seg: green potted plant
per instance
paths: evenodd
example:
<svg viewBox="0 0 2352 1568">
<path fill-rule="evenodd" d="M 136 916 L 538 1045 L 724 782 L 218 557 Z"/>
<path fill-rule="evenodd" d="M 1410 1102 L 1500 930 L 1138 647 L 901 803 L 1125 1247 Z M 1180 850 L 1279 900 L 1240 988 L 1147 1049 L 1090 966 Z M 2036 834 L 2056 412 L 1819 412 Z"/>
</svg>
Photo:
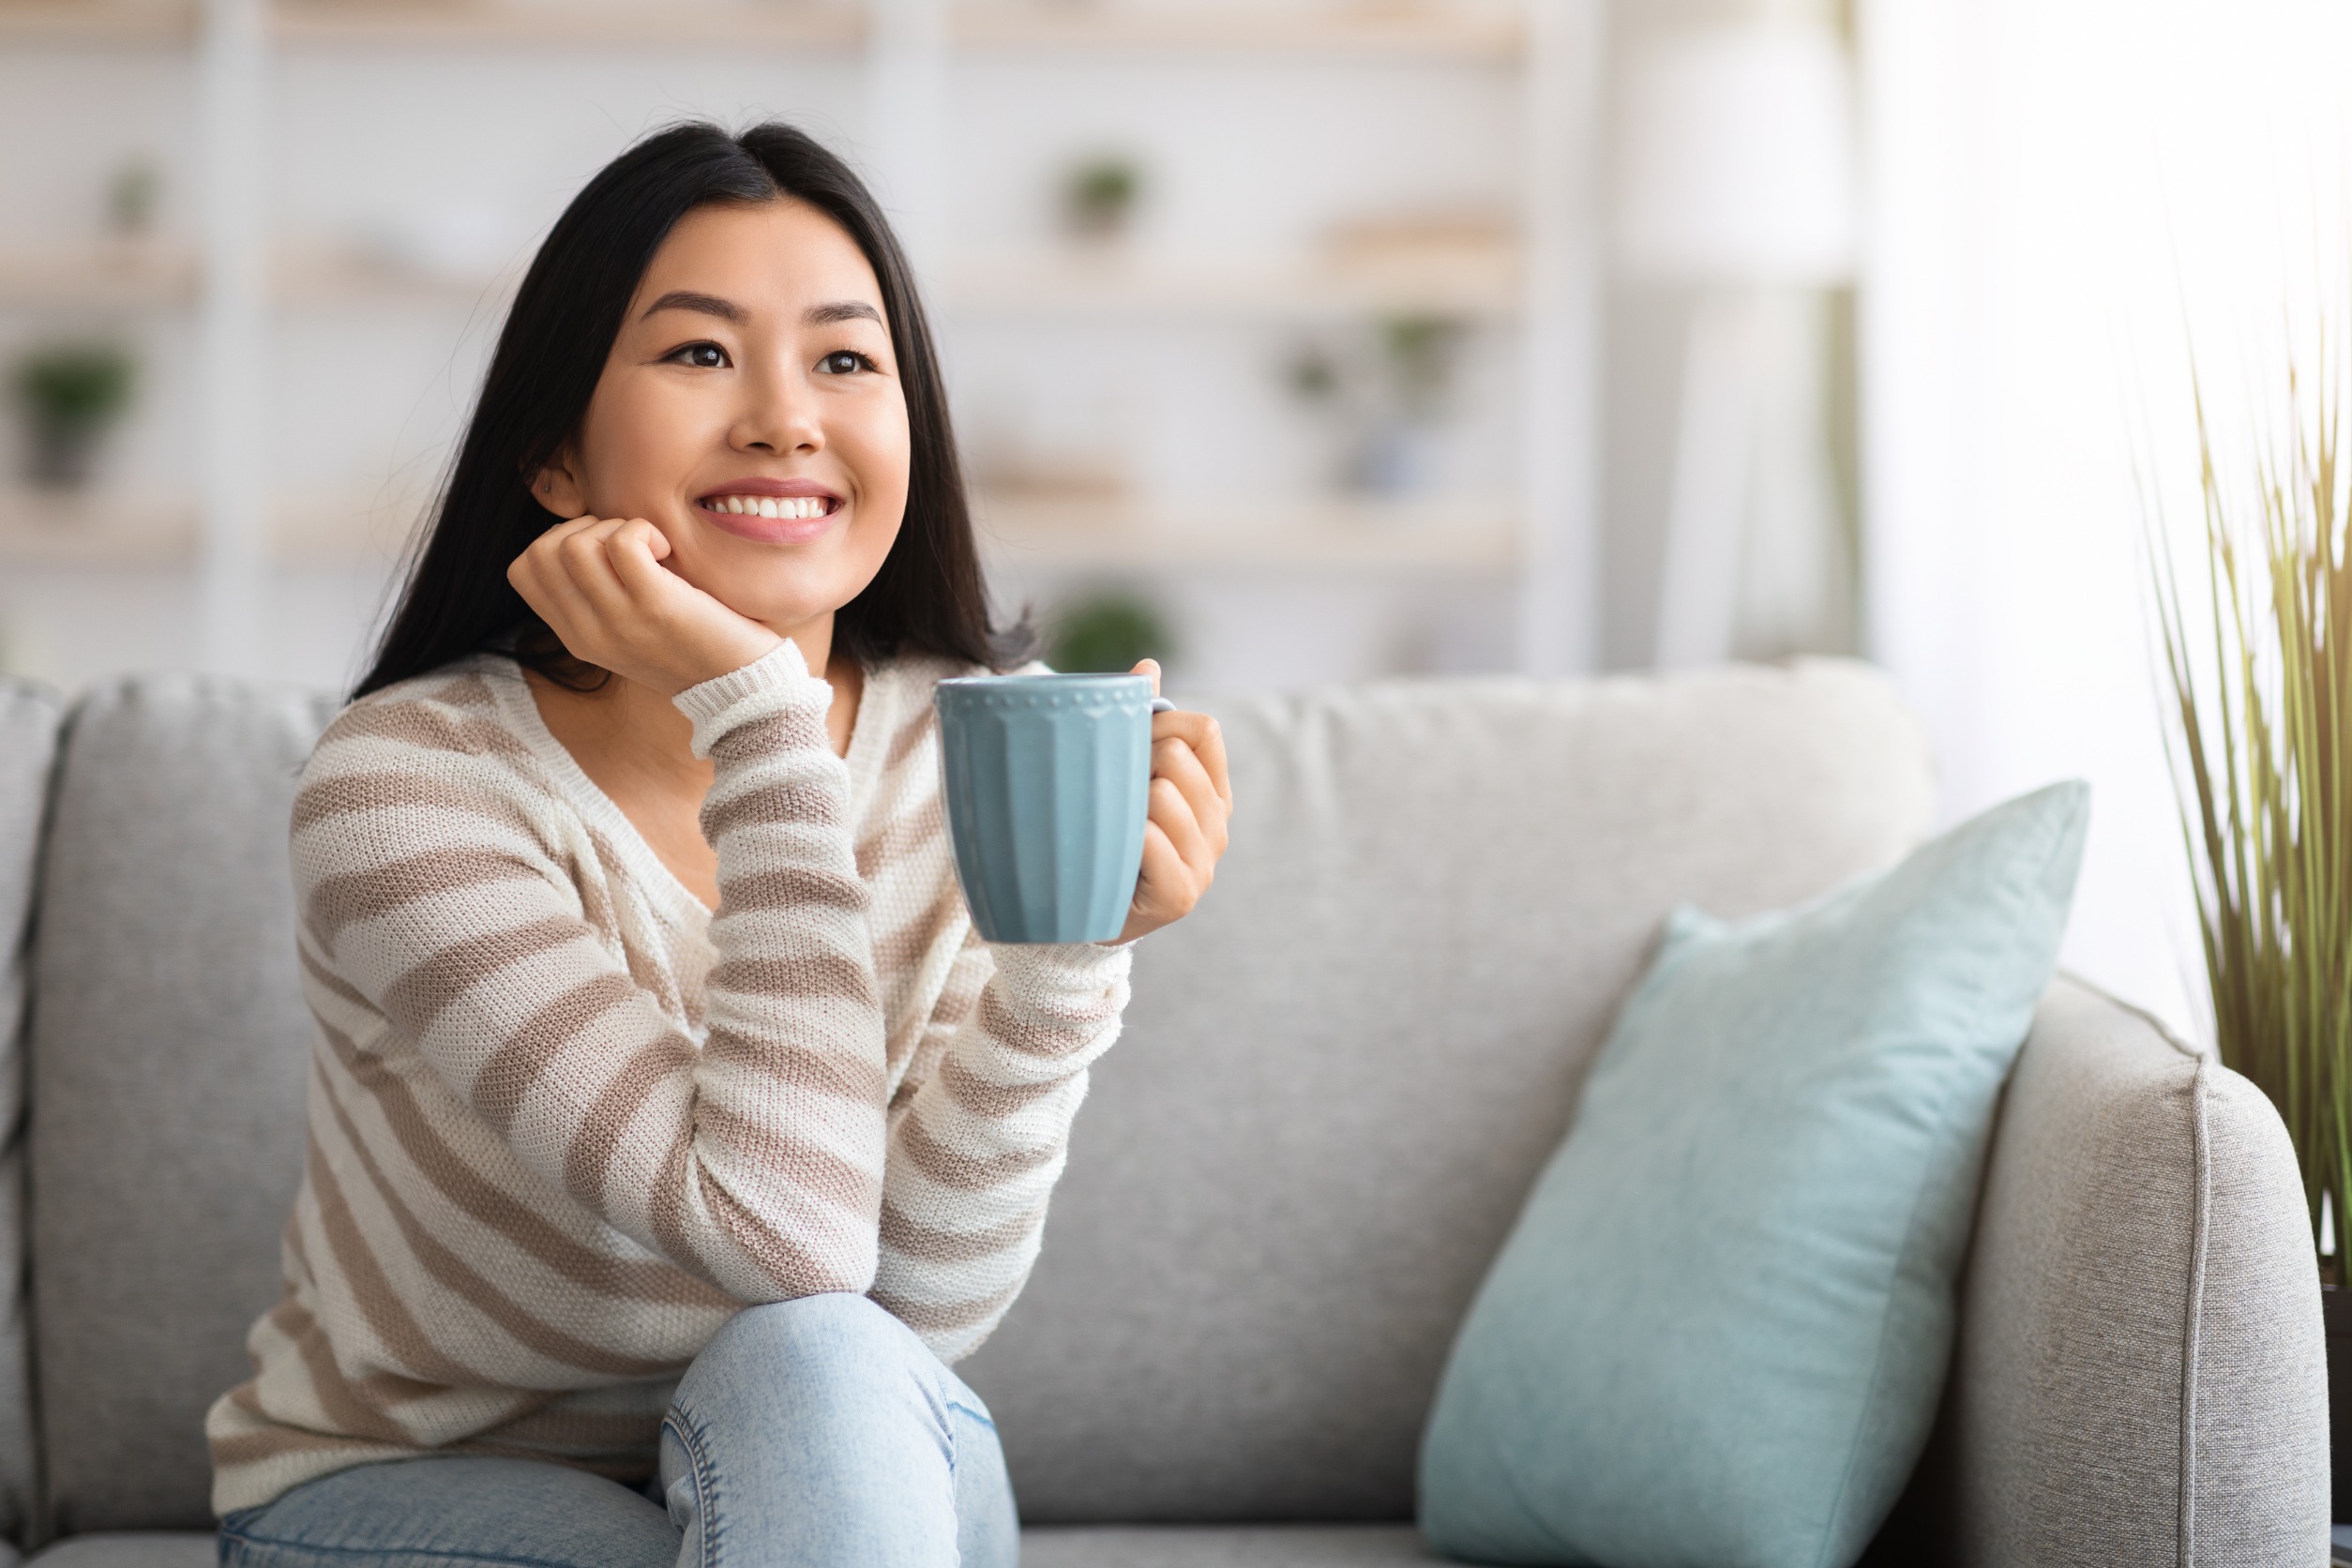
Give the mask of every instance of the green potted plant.
<svg viewBox="0 0 2352 1568">
<path fill-rule="evenodd" d="M 2352 554 L 2347 553 L 2347 471 L 2340 465 L 2345 386 L 2314 398 L 2290 372 L 2284 420 L 2271 425 L 2242 485 L 2225 479 L 2198 399 L 2205 580 L 2184 592 L 2160 533 L 2151 539 L 2158 611 L 2174 724 L 2175 780 L 2197 897 L 2217 1047 L 2222 1063 L 2252 1078 L 2277 1106 L 2296 1149 L 2319 1260 L 2328 1339 L 2334 1519 L 2352 1518 L 2352 1299 L 2343 1238 L 2352 1181 Z"/>
<path fill-rule="evenodd" d="M 1053 668 L 1066 673 L 1096 672 L 1125 673 L 1142 657 L 1168 658 L 1172 641 L 1158 612 L 1142 598 L 1124 592 L 1100 592 L 1077 600 L 1055 617 L 1047 658 Z"/>
<path fill-rule="evenodd" d="M 15 400 L 26 429 L 29 480 L 45 489 L 76 489 L 88 483 L 100 440 L 129 404 L 135 368 L 129 353 L 119 345 L 104 342 L 68 342 L 38 348 L 17 362 L 11 380 Z"/>
</svg>

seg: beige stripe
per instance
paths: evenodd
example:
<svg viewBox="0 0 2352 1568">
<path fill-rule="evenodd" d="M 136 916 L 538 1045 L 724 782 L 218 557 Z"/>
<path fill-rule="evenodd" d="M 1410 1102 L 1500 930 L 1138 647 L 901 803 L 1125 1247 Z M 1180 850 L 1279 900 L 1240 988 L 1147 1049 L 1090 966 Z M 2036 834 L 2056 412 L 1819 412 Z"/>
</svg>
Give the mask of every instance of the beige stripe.
<svg viewBox="0 0 2352 1568">
<path fill-rule="evenodd" d="M 654 1447 L 657 1443 L 663 1411 L 630 1413 L 574 1410 L 558 1405 L 529 1412 L 479 1435 L 484 1439 L 535 1447 L 543 1445 L 593 1453 Z"/>
<path fill-rule="evenodd" d="M 377 1017 L 377 1009 L 366 997 L 337 975 L 314 956 L 308 942 L 298 937 L 296 944 L 298 960 L 310 980 L 338 999 Z"/>
<path fill-rule="evenodd" d="M 734 1299 L 662 1261 L 617 1259 L 596 1251 L 568 1236 L 534 1209 L 483 1176 L 443 1138 L 403 1078 L 377 1057 L 361 1051 L 343 1035 L 323 1024 L 323 1033 L 346 1071 L 375 1102 L 412 1166 L 453 1204 L 575 1285 L 596 1295 L 621 1300 L 704 1310 L 740 1307 Z"/>
<path fill-rule="evenodd" d="M 918 1301 L 880 1289 L 873 1291 L 872 1299 L 918 1333 L 940 1334 L 958 1333 L 987 1322 L 1005 1310 L 1018 1296 L 1026 1281 L 1018 1280 L 979 1301 L 941 1304 Z"/>
<path fill-rule="evenodd" d="M 679 1363 L 620 1354 L 566 1334 L 521 1307 L 431 1234 L 402 1199 L 373 1157 L 343 1107 L 328 1095 L 338 1126 L 414 1255 L 436 1282 L 469 1304 L 527 1349 L 541 1357 L 601 1374 L 644 1377 L 682 1370 Z"/>
<path fill-rule="evenodd" d="M 322 1327 L 299 1304 L 285 1298 L 268 1314 L 275 1326 L 295 1345 L 312 1391 L 326 1417 L 348 1434 L 403 1446 L 415 1446 L 415 1438 L 368 1401 L 342 1375 Z"/>
<path fill-rule="evenodd" d="M 208 1440 L 209 1454 L 216 1467 L 224 1468 L 261 1463 L 295 1453 L 349 1455 L 369 1460 L 391 1457 L 387 1444 L 315 1433 L 303 1428 L 280 1425 L 269 1430 L 232 1434 Z M 415 1452 L 415 1444 L 398 1445 L 401 1452 Z"/>
<path fill-rule="evenodd" d="M 882 1069 L 870 1060 L 837 1050 L 830 1054 L 795 1042 L 779 1040 L 729 1047 L 715 1055 L 730 1074 L 742 1076 L 746 1094 L 766 1092 L 796 1096 L 814 1093 L 857 1106 L 879 1109 L 883 1104 L 885 1078 Z"/>
<path fill-rule="evenodd" d="M 385 740 L 430 751 L 475 756 L 495 756 L 536 765 L 527 746 L 500 724 L 488 718 L 454 716 L 439 710 L 430 698 L 414 698 L 394 702 L 360 703 L 346 709 L 329 727 L 322 739 L 322 749 L 350 739 Z"/>
<path fill-rule="evenodd" d="M 723 1232 L 781 1289 L 793 1296 L 835 1290 L 863 1290 L 871 1281 L 848 1277 L 833 1261 L 802 1245 L 800 1242 L 759 1223 L 724 1184 L 705 1179 L 702 1184 L 702 1196 Z M 872 1215 L 875 1205 L 870 1203 L 866 1214 Z"/>
<path fill-rule="evenodd" d="M 538 1008 L 492 1050 L 478 1071 L 469 1094 L 470 1101 L 501 1135 L 507 1134 L 518 1112 L 544 1071 L 574 1043 L 603 1019 L 627 1006 L 639 993 L 626 979 L 610 972 L 598 974 L 561 994 Z M 655 1043 L 673 1036 L 664 1033 Z"/>
<path fill-rule="evenodd" d="M 731 957 L 713 968 L 707 984 L 715 988 L 762 996 L 799 1000 L 839 999 L 868 1008 L 875 1004 L 875 986 L 869 968 L 860 960 L 829 949 L 787 958 L 759 957 Z"/>
<path fill-rule="evenodd" d="M 883 1246 L 918 1262 L 940 1265 L 962 1264 L 1015 1249 L 1042 1228 L 1047 1211 L 1043 1203 L 1020 1215 L 975 1231 L 950 1231 L 932 1229 L 911 1218 L 885 1198 L 881 1214 L 880 1236 Z"/>
<path fill-rule="evenodd" d="M 456 786 L 449 781 L 391 768 L 359 773 L 325 775 L 307 782 L 295 798 L 290 825 L 296 836 L 324 822 L 381 809 L 432 809 L 485 820 L 502 827 L 530 832 L 528 819 L 511 802 L 487 791 Z"/>
<path fill-rule="evenodd" d="M 737 829 L 783 824 L 822 828 L 841 826 L 837 792 L 810 782 L 782 781 L 756 785 L 736 794 L 706 802 L 699 818 L 705 839 L 716 846 Z"/>
<path fill-rule="evenodd" d="M 898 1121 L 896 1145 L 915 1167 L 942 1185 L 964 1191 L 986 1191 L 1013 1178 L 1050 1164 L 1061 1153 L 1058 1146 L 1014 1151 L 985 1156 L 969 1155 L 938 1141 L 912 1112 Z"/>
<path fill-rule="evenodd" d="M 979 1003 L 981 1026 L 994 1038 L 1021 1054 L 1048 1061 L 1078 1052 L 1091 1045 L 1099 1027 L 1118 1015 L 1109 1005 L 1108 993 L 1096 1008 L 1060 1014 L 1041 1023 L 1031 1023 L 1012 1012 L 996 988 L 985 989 Z"/>
<path fill-rule="evenodd" d="M 755 761 L 777 757 L 794 751 L 831 750 L 822 716 L 811 709 L 803 708 L 767 714 L 738 724 L 713 743 L 714 758 Z"/>
<path fill-rule="evenodd" d="M 325 949 L 331 951 L 339 935 L 354 922 L 377 918 L 432 897 L 515 882 L 545 883 L 544 874 L 509 852 L 479 846 L 462 845 L 428 851 L 368 869 L 322 878 L 309 892 L 305 915 Z"/>
<path fill-rule="evenodd" d="M 867 890 L 852 877 L 804 866 L 727 877 L 720 884 L 722 906 L 729 912 L 808 909 L 853 912 L 864 904 Z"/>
<path fill-rule="evenodd" d="M 445 1354 L 426 1334 L 388 1278 L 326 1162 L 314 1128 L 309 1142 L 309 1174 L 320 1214 L 321 1227 L 345 1284 L 378 1341 L 411 1370 L 403 1380 L 423 1380 L 445 1387 L 494 1386 L 491 1380 Z"/>
<path fill-rule="evenodd" d="M 955 1104 L 975 1115 L 998 1120 L 1014 1115 L 1062 1090 L 1077 1075 L 1069 1074 L 1031 1085 L 1004 1085 L 981 1078 L 951 1054 L 942 1058 L 937 1074 L 942 1088 Z"/>
<path fill-rule="evenodd" d="M 706 1098 L 696 1107 L 696 1120 L 704 1136 L 742 1153 L 747 1161 L 761 1168 L 762 1174 L 783 1177 L 794 1187 L 833 1203 L 853 1218 L 868 1219 L 875 1214 L 881 1187 L 875 1174 L 822 1146 L 796 1136 L 793 1128 L 752 1121 Z M 878 1104 L 871 1110 L 878 1124 L 882 1115 Z"/>
<path fill-rule="evenodd" d="M 441 1014 L 476 986 L 511 967 L 572 942 L 594 938 L 579 921 L 564 916 L 550 916 L 521 926 L 466 938 L 444 947 L 409 969 L 385 988 L 384 1011 L 397 1027 L 411 1039 L 422 1039 Z"/>
<path fill-rule="evenodd" d="M 564 1154 L 563 1177 L 565 1189 L 592 1210 L 602 1214 L 607 1204 L 605 1185 L 611 1162 L 628 1135 L 636 1113 L 670 1081 L 691 1078 L 699 1054 L 692 1043 L 680 1033 L 666 1033 L 634 1051 L 611 1078 L 580 1118 Z"/>
</svg>

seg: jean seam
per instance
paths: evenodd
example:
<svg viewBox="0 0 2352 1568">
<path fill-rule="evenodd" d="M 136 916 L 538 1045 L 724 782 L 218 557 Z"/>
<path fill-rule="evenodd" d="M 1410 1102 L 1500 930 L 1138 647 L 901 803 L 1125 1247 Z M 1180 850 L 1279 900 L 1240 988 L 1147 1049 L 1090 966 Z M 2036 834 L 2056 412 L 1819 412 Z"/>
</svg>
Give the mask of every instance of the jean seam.
<svg viewBox="0 0 2352 1568">
<path fill-rule="evenodd" d="M 702 1568 L 714 1568 L 717 1540 L 723 1528 L 716 1508 L 716 1476 L 699 1424 L 695 1422 L 676 1404 L 665 1417 L 662 1429 L 675 1434 L 688 1459 L 697 1500 L 696 1519 L 701 1541 L 700 1562 Z"/>
<path fill-rule="evenodd" d="M 959 1412 L 969 1417 L 992 1432 L 997 1429 L 991 1417 L 984 1410 L 975 1409 L 953 1398 L 946 1401 L 946 1407 L 952 1412 Z"/>
<path fill-rule="evenodd" d="M 248 1547 L 286 1549 L 291 1551 L 374 1558 L 404 1556 L 430 1558 L 440 1560 L 494 1562 L 518 1565 L 521 1568 L 572 1568 L 568 1565 L 542 1559 L 483 1551 L 456 1551 L 425 1546 L 400 1545 L 355 1546 L 258 1536 L 223 1530 L 220 1538 L 241 1549 Z"/>
</svg>

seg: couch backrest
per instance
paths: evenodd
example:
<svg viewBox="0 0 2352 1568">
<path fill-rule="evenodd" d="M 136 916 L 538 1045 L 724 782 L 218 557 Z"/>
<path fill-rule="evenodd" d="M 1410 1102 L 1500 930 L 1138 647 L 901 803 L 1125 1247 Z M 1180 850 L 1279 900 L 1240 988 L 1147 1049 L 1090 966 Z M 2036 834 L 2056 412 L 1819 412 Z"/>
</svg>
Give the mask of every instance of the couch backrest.
<svg viewBox="0 0 2352 1568">
<path fill-rule="evenodd" d="M 1813 662 L 1663 680 L 1400 682 L 1214 705 L 1230 741 L 1237 799 L 1232 843 L 1215 886 L 1196 915 L 1143 945 L 1124 1037 L 1096 1070 L 1036 1271 L 1018 1306 L 964 1370 L 998 1417 L 1027 1520 L 1409 1517 L 1417 1439 L 1453 1330 L 1542 1163 L 1564 1128 L 1583 1070 L 1677 901 L 1732 915 L 1791 903 L 1894 858 L 1928 823 L 1933 784 L 1924 740 L 1879 677 L 1854 664 Z"/>
<path fill-rule="evenodd" d="M 28 1375 L 25 1288 L 23 1274 L 23 1065 L 22 1033 L 26 997 L 26 965 L 38 858 L 64 705 L 55 694 L 23 683 L 0 679 L 0 1536 L 20 1540 L 32 1512 L 36 1469 Z"/>
<path fill-rule="evenodd" d="M 1576 1081 L 1670 905 L 1685 898 L 1729 914 L 1791 902 L 1889 860 L 1925 825 L 1932 792 L 1922 739 L 1877 676 L 1851 665 L 1813 663 L 1656 681 L 1398 683 L 1222 704 L 1241 801 L 1229 859 L 1200 912 L 1144 945 L 1125 1038 L 1098 1070 L 1033 1282 L 1002 1331 L 964 1369 L 1000 1416 L 1028 1519 L 1395 1518 L 1410 1513 L 1412 1446 L 1453 1326 L 1569 1109 Z M 246 1374 L 244 1330 L 278 1295 L 278 1240 L 299 1168 L 309 1028 L 294 986 L 283 829 L 295 770 L 326 710 L 302 695 L 183 679 L 109 686 L 81 704 L 62 758 L 39 916 L 30 1056 L 36 1355 L 53 1515 L 59 1530 L 204 1525 L 208 1474 L 198 1424 L 208 1402 Z"/>
<path fill-rule="evenodd" d="M 330 710 L 310 694 L 196 678 L 150 677 L 102 687 L 77 704 L 59 759 L 38 914 L 28 1047 L 34 1355 L 51 1532 L 205 1525 L 210 1475 L 200 1424 L 212 1398 L 249 1374 L 243 1335 L 279 1293 L 279 1242 L 300 1169 L 310 1021 L 297 988 L 286 837 L 295 775 Z"/>
</svg>

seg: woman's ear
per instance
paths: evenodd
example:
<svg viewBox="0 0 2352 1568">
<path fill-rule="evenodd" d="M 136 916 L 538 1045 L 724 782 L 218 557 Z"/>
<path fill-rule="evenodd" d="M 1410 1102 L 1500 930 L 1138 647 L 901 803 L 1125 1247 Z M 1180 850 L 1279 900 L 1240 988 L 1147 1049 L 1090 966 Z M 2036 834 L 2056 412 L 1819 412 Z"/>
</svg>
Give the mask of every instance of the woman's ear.
<svg viewBox="0 0 2352 1568">
<path fill-rule="evenodd" d="M 543 507 L 560 519 L 568 520 L 584 515 L 588 509 L 580 489 L 573 475 L 570 456 L 567 451 L 550 460 L 532 479 L 532 495 Z"/>
</svg>

